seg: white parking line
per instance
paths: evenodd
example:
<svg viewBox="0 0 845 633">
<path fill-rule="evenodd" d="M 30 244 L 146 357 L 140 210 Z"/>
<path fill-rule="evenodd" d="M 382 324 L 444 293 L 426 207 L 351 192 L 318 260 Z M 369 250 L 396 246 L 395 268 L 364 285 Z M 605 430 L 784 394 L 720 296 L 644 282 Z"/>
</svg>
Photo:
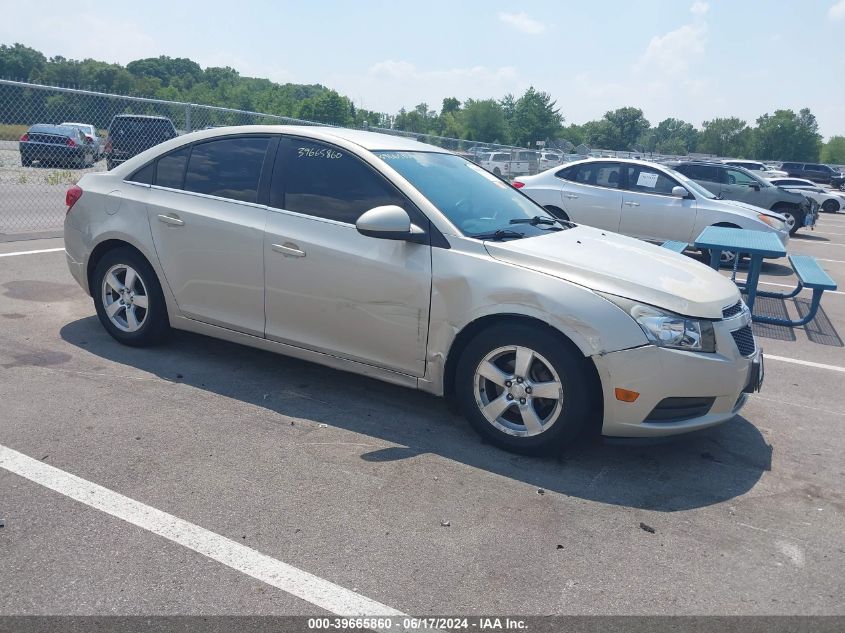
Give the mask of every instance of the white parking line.
<svg viewBox="0 0 845 633">
<path fill-rule="evenodd" d="M 766 361 L 771 360 L 801 365 L 806 366 L 833 371 L 841 372 L 845 372 L 845 367 L 838 366 L 819 363 L 771 355 L 766 354 L 764 357 Z"/>
<path fill-rule="evenodd" d="M 58 248 L 35 250 L 25 251 L 6 253 L 0 253 L 0 257 L 9 257 L 16 256 L 37 254 L 64 251 L 64 247 L 60 247 L 62 248 Z"/>
<path fill-rule="evenodd" d="M 0 444 L 0 467 L 70 498 L 158 535 L 328 611 L 340 615 L 363 615 L 404 616 L 402 612 L 261 553 L 237 542 L 54 467 Z"/>
</svg>

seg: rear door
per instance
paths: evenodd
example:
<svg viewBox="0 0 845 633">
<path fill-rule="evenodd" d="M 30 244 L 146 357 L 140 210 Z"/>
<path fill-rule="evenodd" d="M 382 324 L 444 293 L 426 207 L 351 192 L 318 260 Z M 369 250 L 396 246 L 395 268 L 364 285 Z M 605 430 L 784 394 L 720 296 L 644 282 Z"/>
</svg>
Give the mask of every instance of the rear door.
<svg viewBox="0 0 845 633">
<path fill-rule="evenodd" d="M 245 135 L 204 141 L 168 154 L 156 160 L 154 182 L 148 204 L 149 220 L 156 251 L 167 281 L 183 314 L 189 318 L 259 336 L 264 336 L 264 288 L 263 241 L 267 215 L 266 201 L 269 190 L 270 167 L 279 138 L 266 135 Z"/>
<path fill-rule="evenodd" d="M 621 166 L 619 162 L 598 160 L 582 163 L 567 171 L 573 179 L 567 181 L 561 193 L 563 207 L 570 219 L 575 222 L 612 231 L 619 231 L 622 202 L 622 193 L 620 189 Z"/>
<path fill-rule="evenodd" d="M 625 166 L 625 189 L 622 193 L 623 201 L 619 233 L 653 241 L 677 240 L 690 243 L 697 213 L 696 199 L 690 198 L 679 198 L 672 195 L 672 187 L 681 186 L 679 182 L 661 171 L 647 166 L 629 164 Z"/>
</svg>

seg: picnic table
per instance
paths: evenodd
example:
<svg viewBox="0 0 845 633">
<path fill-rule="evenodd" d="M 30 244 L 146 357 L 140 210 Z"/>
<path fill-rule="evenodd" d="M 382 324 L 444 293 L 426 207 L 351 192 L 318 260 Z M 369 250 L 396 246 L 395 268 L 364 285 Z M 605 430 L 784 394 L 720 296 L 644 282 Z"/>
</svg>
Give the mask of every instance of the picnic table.
<svg viewBox="0 0 845 633">
<path fill-rule="evenodd" d="M 697 248 L 710 250 L 710 266 L 718 271 L 720 264 L 721 252 L 735 252 L 737 262 L 741 254 L 748 254 L 750 258 L 749 267 L 746 282 L 737 284 L 746 289 L 747 295 L 746 303 L 753 315 L 753 307 L 758 292 L 757 288 L 763 260 L 767 258 L 779 258 L 787 256 L 786 249 L 777 236 L 773 233 L 726 227 L 711 226 L 704 229 L 693 244 Z"/>
<path fill-rule="evenodd" d="M 805 325 L 814 319 L 819 308 L 822 295 L 825 290 L 836 290 L 837 284 L 821 267 L 815 257 L 803 255 L 789 255 L 789 262 L 798 280 L 796 288 L 788 293 L 757 291 L 762 264 L 765 258 L 778 258 L 786 256 L 786 249 L 775 234 L 751 230 L 712 226 L 705 228 L 694 243 L 695 248 L 710 250 L 710 265 L 716 270 L 720 268 L 721 253 L 725 251 L 736 253 L 732 278 L 735 282 L 736 266 L 741 254 L 748 254 L 750 258 L 749 269 L 745 282 L 736 282 L 747 294 L 746 302 L 755 322 L 796 327 Z M 803 318 L 796 320 L 782 319 L 765 315 L 753 316 L 754 303 L 757 296 L 787 299 L 797 296 L 805 287 L 813 290 L 812 300 L 808 312 Z M 673 248 L 672 243 L 668 243 L 667 248 Z"/>
</svg>

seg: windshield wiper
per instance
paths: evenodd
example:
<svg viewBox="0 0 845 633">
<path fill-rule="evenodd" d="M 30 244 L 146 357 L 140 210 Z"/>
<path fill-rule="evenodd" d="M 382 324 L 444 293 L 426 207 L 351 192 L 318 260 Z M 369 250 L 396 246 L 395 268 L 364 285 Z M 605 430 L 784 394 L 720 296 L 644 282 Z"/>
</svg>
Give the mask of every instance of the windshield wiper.
<svg viewBox="0 0 845 633">
<path fill-rule="evenodd" d="M 576 226 L 575 224 L 569 221 L 559 219 L 546 216 L 535 216 L 531 218 L 516 218 L 510 220 L 510 224 L 529 224 L 533 226 L 542 225 L 560 225 L 566 228 L 572 228 Z"/>
<path fill-rule="evenodd" d="M 492 240 L 517 239 L 525 237 L 525 234 L 520 232 L 507 229 L 497 229 L 493 231 L 470 235 L 474 238 L 484 240 Z"/>
</svg>

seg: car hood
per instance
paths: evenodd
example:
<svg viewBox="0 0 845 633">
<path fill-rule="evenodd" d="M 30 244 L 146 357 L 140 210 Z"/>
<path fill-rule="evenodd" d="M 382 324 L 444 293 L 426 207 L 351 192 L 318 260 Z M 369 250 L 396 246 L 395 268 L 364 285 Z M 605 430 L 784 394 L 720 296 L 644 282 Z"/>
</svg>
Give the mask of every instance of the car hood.
<svg viewBox="0 0 845 633">
<path fill-rule="evenodd" d="M 500 242 L 485 242 L 488 253 L 497 260 L 534 270 L 599 291 L 645 303 L 687 316 L 716 319 L 722 319 L 722 309 L 739 301 L 739 293 L 734 283 L 702 263 L 664 248 L 614 233 L 578 225 L 574 228 L 536 237 Z"/>
</svg>

